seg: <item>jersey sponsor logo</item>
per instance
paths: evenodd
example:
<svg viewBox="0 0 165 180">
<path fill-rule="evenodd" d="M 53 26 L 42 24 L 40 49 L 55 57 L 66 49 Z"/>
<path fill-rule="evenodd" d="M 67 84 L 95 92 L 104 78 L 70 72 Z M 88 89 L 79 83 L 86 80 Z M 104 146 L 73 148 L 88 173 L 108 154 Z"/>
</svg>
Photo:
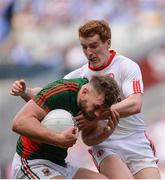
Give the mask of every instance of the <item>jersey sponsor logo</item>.
<svg viewBox="0 0 165 180">
<path fill-rule="evenodd" d="M 136 93 L 141 92 L 140 81 L 141 80 L 135 80 L 134 78 L 133 83 L 133 89 L 134 93 Z"/>
</svg>

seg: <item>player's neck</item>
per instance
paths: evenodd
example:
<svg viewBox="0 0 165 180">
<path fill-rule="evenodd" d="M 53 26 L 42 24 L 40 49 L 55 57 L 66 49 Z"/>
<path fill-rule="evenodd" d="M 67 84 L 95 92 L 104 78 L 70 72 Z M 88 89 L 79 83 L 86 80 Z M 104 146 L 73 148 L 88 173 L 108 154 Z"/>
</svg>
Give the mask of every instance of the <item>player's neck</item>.
<svg viewBox="0 0 165 180">
<path fill-rule="evenodd" d="M 115 57 L 116 53 L 114 50 L 110 50 L 109 53 L 110 53 L 108 58 L 107 59 L 106 63 L 99 67 L 95 67 L 97 68 L 90 66 L 90 64 L 88 65 L 89 69 L 93 70 L 94 71 L 99 71 L 104 69 L 109 66 L 112 62 L 114 57 Z"/>
</svg>

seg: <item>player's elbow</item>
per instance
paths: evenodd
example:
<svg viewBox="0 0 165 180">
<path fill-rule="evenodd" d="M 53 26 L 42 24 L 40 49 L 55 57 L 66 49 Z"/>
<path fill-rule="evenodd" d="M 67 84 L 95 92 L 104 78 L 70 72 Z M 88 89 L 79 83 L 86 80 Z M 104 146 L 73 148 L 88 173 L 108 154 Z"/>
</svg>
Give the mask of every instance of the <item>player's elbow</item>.
<svg viewBox="0 0 165 180">
<path fill-rule="evenodd" d="M 134 95 L 129 97 L 130 101 L 131 103 L 132 101 L 132 106 L 133 114 L 140 113 L 141 112 L 142 102 L 142 94 L 138 93 L 139 94 L 134 94 Z"/>
<path fill-rule="evenodd" d="M 136 109 L 136 113 L 140 113 L 141 111 L 141 106 L 137 106 Z"/>
<path fill-rule="evenodd" d="M 139 102 L 137 102 L 135 101 L 132 106 L 133 113 L 132 111 L 133 114 L 140 113 L 141 112 L 141 108 L 142 104 Z"/>
<path fill-rule="evenodd" d="M 17 132 L 15 133 L 20 133 L 21 129 L 21 124 L 19 120 L 18 119 L 14 119 L 12 126 L 12 131 Z"/>
<path fill-rule="evenodd" d="M 127 105 L 126 107 L 129 112 L 129 115 L 140 113 L 142 104 L 142 102 L 141 98 L 140 98 L 136 95 L 137 96 L 134 95 L 132 96 L 131 96 L 125 101 Z"/>
</svg>

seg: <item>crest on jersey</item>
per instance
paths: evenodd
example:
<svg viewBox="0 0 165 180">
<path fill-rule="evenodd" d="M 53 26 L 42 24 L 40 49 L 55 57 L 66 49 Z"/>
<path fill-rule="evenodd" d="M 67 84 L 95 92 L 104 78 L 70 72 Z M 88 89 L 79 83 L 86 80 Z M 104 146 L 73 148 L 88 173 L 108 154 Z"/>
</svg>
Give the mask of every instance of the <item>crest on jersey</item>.
<svg viewBox="0 0 165 180">
<path fill-rule="evenodd" d="M 97 151 L 97 157 L 101 157 L 104 153 L 104 150 L 101 149 Z"/>
<path fill-rule="evenodd" d="M 44 175 L 44 176 L 48 176 L 52 174 L 52 173 L 48 168 L 44 168 L 42 171 Z"/>
</svg>

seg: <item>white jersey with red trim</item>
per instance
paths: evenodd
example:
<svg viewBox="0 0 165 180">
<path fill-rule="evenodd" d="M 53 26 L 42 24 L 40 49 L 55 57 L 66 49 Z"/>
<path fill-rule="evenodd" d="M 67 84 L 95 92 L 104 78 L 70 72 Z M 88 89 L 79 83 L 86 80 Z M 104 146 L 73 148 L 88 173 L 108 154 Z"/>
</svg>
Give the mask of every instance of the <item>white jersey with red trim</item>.
<svg viewBox="0 0 165 180">
<path fill-rule="evenodd" d="M 139 66 L 133 61 L 126 57 L 119 54 L 116 54 L 115 51 L 110 51 L 111 53 L 109 60 L 109 64 L 107 65 L 103 68 L 99 69 L 94 69 L 90 68 L 88 64 L 86 64 L 80 68 L 68 74 L 63 78 L 65 78 L 70 79 L 68 78 L 82 77 L 86 77 L 89 79 L 94 75 L 109 75 L 114 78 L 117 82 L 119 86 L 121 94 L 121 98 L 122 100 L 126 98 L 130 95 L 136 93 L 143 93 L 143 85 L 141 72 Z M 132 115 L 125 118 L 121 118 L 118 125 L 113 133 L 109 138 L 112 139 L 121 138 L 121 137 L 129 135 L 131 133 L 139 131 L 144 131 L 144 120 L 140 112 L 139 114 Z"/>
</svg>

